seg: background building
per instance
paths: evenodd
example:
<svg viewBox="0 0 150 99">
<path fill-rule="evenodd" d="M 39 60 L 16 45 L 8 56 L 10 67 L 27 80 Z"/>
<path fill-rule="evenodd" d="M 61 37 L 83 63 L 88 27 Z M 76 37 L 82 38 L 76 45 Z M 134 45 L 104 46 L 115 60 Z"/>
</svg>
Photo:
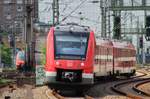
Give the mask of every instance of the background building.
<svg viewBox="0 0 150 99">
<path fill-rule="evenodd" d="M 12 33 L 16 33 L 18 34 L 23 33 L 24 29 L 24 23 L 26 12 L 26 1 L 28 0 L 0 0 L 0 18 L 1 16 L 0 21 L 0 30 L 5 32 Z M 33 17 L 34 21 L 37 21 L 38 19 L 38 0 L 33 0 Z"/>
</svg>

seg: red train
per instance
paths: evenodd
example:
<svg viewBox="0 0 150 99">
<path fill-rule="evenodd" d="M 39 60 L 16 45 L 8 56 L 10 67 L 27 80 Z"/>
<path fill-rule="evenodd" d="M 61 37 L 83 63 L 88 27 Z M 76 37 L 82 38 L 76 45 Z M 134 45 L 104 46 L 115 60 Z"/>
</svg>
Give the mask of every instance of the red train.
<svg viewBox="0 0 150 99">
<path fill-rule="evenodd" d="M 73 24 L 69 24 L 65 25 L 59 25 L 55 27 L 52 27 L 49 32 L 47 38 L 46 62 L 45 67 L 46 78 L 46 82 L 51 85 L 55 85 L 57 88 L 59 84 L 63 88 L 62 84 L 65 85 L 70 85 L 77 86 L 75 85 L 84 86 L 90 85 L 94 83 L 94 78 L 98 77 L 114 75 L 121 75 L 130 76 L 134 75 L 135 71 L 135 50 L 134 46 L 130 43 L 112 40 L 102 39 L 96 39 L 94 35 L 94 32 L 89 29 L 89 27 L 81 26 Z"/>
<path fill-rule="evenodd" d="M 17 71 L 18 69 L 21 73 L 22 72 L 25 64 L 25 52 L 21 49 L 20 48 L 16 56 L 16 65 Z"/>
</svg>

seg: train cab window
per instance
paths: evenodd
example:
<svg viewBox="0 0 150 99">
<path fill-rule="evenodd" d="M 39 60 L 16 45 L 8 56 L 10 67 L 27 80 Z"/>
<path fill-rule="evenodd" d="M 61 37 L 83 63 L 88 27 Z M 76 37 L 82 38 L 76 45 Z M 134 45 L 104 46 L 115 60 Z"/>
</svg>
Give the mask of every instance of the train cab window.
<svg viewBox="0 0 150 99">
<path fill-rule="evenodd" d="M 54 43 L 55 47 L 55 58 L 58 59 L 83 59 L 83 61 L 86 57 L 86 51 L 87 53 L 86 49 L 87 51 L 88 41 L 89 33 L 73 32 L 57 31 L 53 34 L 55 35 L 54 39 L 55 39 L 54 41 L 55 45 Z"/>
<path fill-rule="evenodd" d="M 25 52 L 21 50 L 20 52 L 19 50 L 16 56 L 17 59 L 21 60 L 25 60 Z"/>
</svg>

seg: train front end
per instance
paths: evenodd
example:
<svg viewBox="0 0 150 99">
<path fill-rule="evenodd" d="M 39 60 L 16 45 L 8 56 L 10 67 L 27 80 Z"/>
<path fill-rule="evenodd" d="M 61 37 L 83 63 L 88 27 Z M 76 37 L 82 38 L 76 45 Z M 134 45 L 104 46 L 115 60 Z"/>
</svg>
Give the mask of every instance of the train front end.
<svg viewBox="0 0 150 99">
<path fill-rule="evenodd" d="M 94 33 L 87 27 L 76 25 L 61 25 L 59 26 L 53 27 L 51 28 L 47 38 L 47 42 L 46 61 L 45 69 L 46 75 L 46 81 L 49 85 L 53 85 L 54 87 L 58 87 L 58 85 L 61 85 L 61 89 L 64 85 L 71 86 L 77 86 L 90 85 L 94 83 L 93 67 L 94 63 L 95 43 Z"/>
</svg>

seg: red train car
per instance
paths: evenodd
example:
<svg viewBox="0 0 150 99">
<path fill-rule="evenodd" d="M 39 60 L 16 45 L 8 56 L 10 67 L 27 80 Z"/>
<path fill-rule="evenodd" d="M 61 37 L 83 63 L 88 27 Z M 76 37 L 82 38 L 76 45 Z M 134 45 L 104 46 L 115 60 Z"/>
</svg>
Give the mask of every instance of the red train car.
<svg viewBox="0 0 150 99">
<path fill-rule="evenodd" d="M 134 47 L 131 43 L 123 41 L 111 41 L 113 42 L 114 52 L 113 50 L 114 54 L 113 52 L 114 56 L 113 54 L 114 58 L 114 74 L 118 76 L 121 75 L 127 76 L 131 76 L 134 75 L 135 71 L 135 60 L 136 62 L 135 57 L 135 52 L 136 52 Z"/>
<path fill-rule="evenodd" d="M 131 43 L 123 41 L 110 40 L 101 38 L 100 38 L 96 40 L 96 49 L 95 62 L 94 71 L 95 77 L 99 77 L 112 76 L 122 76 L 120 75 L 127 76 L 133 76 L 135 73 L 135 62 L 136 64 L 135 56 L 135 52 L 136 52 L 134 47 Z"/>
<path fill-rule="evenodd" d="M 17 70 L 22 71 L 23 71 L 23 69 L 25 62 L 25 52 L 24 51 L 20 49 L 17 54 L 16 57 L 16 66 Z"/>
<path fill-rule="evenodd" d="M 96 50 L 95 61 L 94 72 L 96 77 L 107 76 L 112 75 L 113 73 L 113 44 L 110 40 L 106 39 L 104 39 L 100 38 L 102 39 L 97 39 L 96 42 Z"/>
<path fill-rule="evenodd" d="M 94 32 L 89 29 L 89 27 L 87 27 L 76 25 L 58 25 L 60 26 L 52 27 L 50 30 L 47 37 L 47 41 L 46 58 L 45 70 L 46 76 L 46 82 L 52 85 L 61 84 L 63 83 L 68 84 L 85 85 L 93 84 L 94 78 L 93 70 L 94 62 L 95 45 L 95 41 Z"/>
<path fill-rule="evenodd" d="M 52 27 L 49 32 L 47 37 L 46 58 L 45 70 L 46 78 L 46 82 L 50 85 L 55 88 L 58 87 L 59 84 L 61 88 L 65 87 L 61 85 L 85 86 L 90 85 L 94 83 L 94 78 L 99 77 L 103 77 L 112 75 L 115 76 L 122 75 L 126 75 L 130 76 L 134 74 L 135 72 L 135 50 L 134 46 L 130 43 L 118 41 L 116 41 L 108 39 L 99 39 L 95 40 L 94 32 L 87 27 L 73 24 L 68 24 L 70 25 L 59 25 L 55 27 Z M 81 89 L 81 87 L 74 87 L 77 88 Z"/>
</svg>

